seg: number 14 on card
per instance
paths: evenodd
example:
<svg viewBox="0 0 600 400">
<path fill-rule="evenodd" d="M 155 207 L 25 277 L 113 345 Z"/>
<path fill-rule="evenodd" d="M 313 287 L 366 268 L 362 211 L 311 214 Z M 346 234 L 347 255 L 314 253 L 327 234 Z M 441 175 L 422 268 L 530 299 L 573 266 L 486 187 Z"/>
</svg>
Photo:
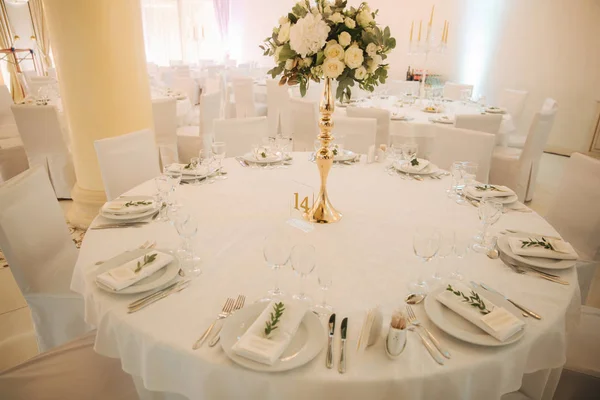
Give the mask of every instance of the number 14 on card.
<svg viewBox="0 0 600 400">
<path fill-rule="evenodd" d="M 310 209 L 309 203 L 308 196 L 304 197 L 300 202 L 299 193 L 295 191 L 294 196 L 294 209 L 298 210 L 303 209 L 305 213 L 308 213 Z M 314 198 L 313 201 L 314 203 Z"/>
</svg>

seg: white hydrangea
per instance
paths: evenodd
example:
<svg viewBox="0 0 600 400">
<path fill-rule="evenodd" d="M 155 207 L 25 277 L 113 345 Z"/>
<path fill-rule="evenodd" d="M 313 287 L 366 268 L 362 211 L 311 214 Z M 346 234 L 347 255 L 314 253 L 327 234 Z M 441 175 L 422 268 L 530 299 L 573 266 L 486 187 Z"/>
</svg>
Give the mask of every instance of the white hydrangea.
<svg viewBox="0 0 600 400">
<path fill-rule="evenodd" d="M 335 79 L 341 75 L 345 68 L 344 62 L 343 62 L 336 58 L 329 58 L 324 61 L 322 67 L 324 76 L 326 77 Z"/>
<path fill-rule="evenodd" d="M 350 29 L 354 29 L 356 27 L 356 23 L 352 18 L 348 17 L 346 17 L 344 22 L 347 28 L 348 27 Z"/>
<path fill-rule="evenodd" d="M 357 46 L 353 45 L 345 51 L 344 61 L 347 66 L 352 69 L 355 69 L 361 66 L 364 60 L 363 51 Z"/>
<path fill-rule="evenodd" d="M 336 58 L 340 60 L 344 60 L 344 51 L 343 47 L 334 40 L 330 40 L 332 41 L 329 41 L 326 47 L 325 46 L 324 54 L 326 58 Z"/>
<path fill-rule="evenodd" d="M 361 66 L 355 70 L 355 74 L 354 76 L 356 80 L 362 80 L 366 77 L 367 73 L 367 70 L 364 68 L 366 67 Z"/>
<path fill-rule="evenodd" d="M 351 37 L 349 33 L 345 31 L 338 36 L 338 38 L 339 44 L 344 47 L 346 47 L 350 45 L 351 41 Z"/>
<path fill-rule="evenodd" d="M 289 40 L 290 36 L 290 33 L 291 25 L 288 21 L 288 23 L 283 24 L 280 29 L 278 34 L 277 39 L 280 43 L 285 43 Z"/>
<path fill-rule="evenodd" d="M 291 28 L 290 33 L 290 48 L 303 57 L 314 54 L 322 49 L 326 42 L 330 29 L 326 22 L 322 20 L 321 15 L 308 14 L 303 18 L 299 19 Z"/>
</svg>

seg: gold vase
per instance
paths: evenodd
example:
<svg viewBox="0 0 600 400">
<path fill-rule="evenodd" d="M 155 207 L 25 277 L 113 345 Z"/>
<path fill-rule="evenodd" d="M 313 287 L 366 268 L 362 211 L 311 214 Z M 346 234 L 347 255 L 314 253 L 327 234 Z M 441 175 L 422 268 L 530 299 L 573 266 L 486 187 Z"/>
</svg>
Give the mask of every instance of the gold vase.
<svg viewBox="0 0 600 400">
<path fill-rule="evenodd" d="M 334 96 L 332 92 L 331 78 L 326 78 L 324 88 L 323 97 L 320 104 L 320 113 L 321 115 L 319 123 L 320 133 L 317 138 L 321 141 L 321 148 L 316 152 L 315 157 L 321 180 L 320 192 L 317 199 L 308 213 L 304 214 L 305 218 L 310 222 L 327 224 L 339 221 L 342 216 L 332 205 L 329 200 L 327 192 L 327 178 L 333 163 L 334 157 L 332 150 L 328 147 L 334 138 L 331 133 L 333 126 L 332 116 L 334 109 Z"/>
</svg>

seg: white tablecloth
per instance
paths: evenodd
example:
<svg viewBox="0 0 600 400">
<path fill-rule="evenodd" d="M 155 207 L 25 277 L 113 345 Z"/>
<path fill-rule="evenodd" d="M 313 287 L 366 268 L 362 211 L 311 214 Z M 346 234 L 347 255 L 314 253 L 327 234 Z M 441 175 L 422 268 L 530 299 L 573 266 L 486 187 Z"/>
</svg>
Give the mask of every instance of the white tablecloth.
<svg viewBox="0 0 600 400">
<path fill-rule="evenodd" d="M 224 161 L 229 180 L 201 186 L 181 185 L 176 196 L 199 218 L 199 232 L 194 243 L 203 260 L 203 274 L 187 289 L 135 314 L 127 314 L 126 305 L 136 297 L 111 295 L 99 290 L 93 282 L 95 263 L 151 240 L 157 240 L 157 248 L 175 248 L 180 242 L 175 229 L 168 223 L 152 223 L 142 228 L 87 231 L 73 277 L 72 288 L 84 296 L 86 305 L 86 321 L 98 327 L 96 350 L 103 355 L 121 358 L 124 370 L 142 379 L 147 389 L 181 394 L 191 399 L 462 399 L 498 399 L 502 394 L 520 389 L 522 374 L 562 366 L 565 361 L 565 333 L 568 311 L 577 308 L 579 295 L 575 270 L 557 272 L 572 285 L 563 286 L 531 276 L 520 275 L 481 254 L 474 254 L 460 267 L 466 278 L 486 282 L 542 315 L 541 321 L 528 318 L 525 337 L 516 344 L 498 348 L 487 348 L 470 345 L 450 337 L 431 324 L 420 305 L 414 311 L 453 353 L 444 367 L 436 364 L 414 334 L 409 334 L 407 348 L 398 360 L 392 362 L 384 355 L 383 338 L 360 359 L 354 352 L 365 309 L 380 304 L 387 323 L 393 309 L 402 307 L 408 284 L 424 266 L 413 254 L 412 237 L 416 227 L 426 225 L 455 229 L 462 235 L 472 235 L 480 227 L 476 209 L 469 205 L 459 205 L 445 197 L 450 178 L 441 180 L 409 181 L 385 174 L 382 164 L 359 165 L 332 168 L 329 178 L 329 192 L 332 203 L 345 215 L 339 223 L 315 227 L 314 232 L 306 233 L 287 227 L 296 242 L 309 242 L 317 245 L 318 265 L 325 264 L 333 268 L 333 285 L 327 296 L 340 321 L 345 316 L 349 317 L 348 369 L 345 375 L 325 368 L 325 350 L 304 367 L 278 374 L 257 373 L 238 366 L 228 359 L 221 349 L 204 347 L 195 352 L 190 347 L 219 311 L 225 298 L 244 293 L 250 302 L 263 297 L 273 284 L 273 273 L 265 265 L 262 249 L 264 235 L 276 228 L 286 227 L 294 194 L 303 183 L 312 186 L 317 193 L 319 180 L 316 165 L 307 161 L 308 153 L 296 153 L 291 168 L 269 170 L 244 168 L 231 158 Z M 554 229 L 535 213 L 506 213 L 495 226 L 495 230 L 510 228 L 554 234 Z M 287 266 L 280 272 L 282 289 L 292 293 L 297 292 L 299 281 Z M 154 182 L 146 182 L 129 194 L 154 194 Z M 308 294 L 321 300 L 315 275 L 308 282 Z"/>
</svg>

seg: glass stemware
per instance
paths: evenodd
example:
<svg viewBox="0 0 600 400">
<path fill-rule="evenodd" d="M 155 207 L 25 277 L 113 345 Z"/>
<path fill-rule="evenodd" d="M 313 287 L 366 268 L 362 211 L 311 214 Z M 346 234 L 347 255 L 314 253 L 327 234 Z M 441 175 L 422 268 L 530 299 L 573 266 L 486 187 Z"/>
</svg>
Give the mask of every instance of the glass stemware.
<svg viewBox="0 0 600 400">
<path fill-rule="evenodd" d="M 452 199 L 457 200 L 460 181 L 461 181 L 462 173 L 461 168 L 462 170 L 463 162 L 457 161 L 452 164 L 450 172 L 451 172 L 451 181 L 450 188 L 446 190 L 448 197 Z"/>
<path fill-rule="evenodd" d="M 205 180 L 206 183 L 211 184 L 215 182 L 214 175 L 214 169 L 213 167 L 215 160 L 211 151 L 209 151 L 202 157 L 200 161 L 202 166 L 206 168 L 207 174 L 208 174 Z M 199 154 L 203 154 L 202 150 Z"/>
<path fill-rule="evenodd" d="M 198 224 L 195 218 L 191 215 L 180 210 L 174 218 L 174 225 L 178 233 L 183 240 L 183 245 L 180 254 L 182 254 L 182 268 L 186 275 L 197 276 L 201 274 L 199 263 L 200 259 L 195 255 L 191 240 L 198 233 Z"/>
<path fill-rule="evenodd" d="M 172 197 L 175 193 L 177 189 L 181 182 L 182 174 L 182 170 L 180 164 L 170 164 L 164 167 L 164 175 L 168 177 L 168 181 L 170 184 L 170 191 L 167 200 L 169 204 L 173 203 Z"/>
<path fill-rule="evenodd" d="M 415 255 L 421 259 L 425 265 L 435 257 L 439 249 L 440 243 L 440 234 L 435 228 L 419 227 L 413 235 L 413 248 Z M 422 278 L 422 272 L 420 268 L 417 280 L 409 285 L 409 289 L 414 293 L 427 294 L 429 290 L 429 286 L 426 281 Z"/>
<path fill-rule="evenodd" d="M 450 274 L 450 278 L 459 281 L 463 280 L 463 276 L 460 271 L 461 265 L 470 253 L 471 249 L 471 241 L 469 235 L 463 235 L 455 234 L 454 257 L 454 271 Z"/>
<path fill-rule="evenodd" d="M 406 143 L 402 148 L 402 152 L 404 159 L 407 164 L 411 162 L 413 159 L 417 158 L 418 146 L 416 143 Z"/>
<path fill-rule="evenodd" d="M 478 168 L 478 163 L 472 162 L 462 162 L 461 168 L 459 169 L 460 173 L 460 180 L 457 186 L 457 195 L 456 202 L 459 204 L 465 204 L 466 190 L 468 187 L 473 186 L 476 181 L 476 177 Z"/>
<path fill-rule="evenodd" d="M 327 292 L 330 288 L 332 284 L 332 272 L 331 268 L 323 263 L 320 263 L 317 269 L 317 273 L 318 281 L 320 288 L 323 293 L 322 302 L 314 306 L 312 310 L 321 316 L 325 316 L 331 314 L 333 311 L 333 307 L 327 304 L 326 297 Z"/>
<path fill-rule="evenodd" d="M 299 245 L 294 246 L 291 252 L 291 262 L 293 270 L 298 274 L 299 274 L 302 282 L 300 293 L 293 296 L 294 299 L 311 302 L 311 299 L 305 293 L 305 282 L 308 275 L 314 270 L 316 263 L 316 251 L 314 246 L 310 245 L 299 244 Z"/>
<path fill-rule="evenodd" d="M 199 185 L 200 181 L 198 176 L 200 163 L 200 158 L 198 157 L 192 157 L 190 160 L 190 168 L 194 174 L 194 179 L 192 183 L 192 185 Z"/>
<path fill-rule="evenodd" d="M 291 245 L 289 237 L 287 235 L 279 233 L 275 233 L 268 236 L 265 240 L 263 250 L 263 254 L 267 265 L 275 271 L 275 284 L 273 289 L 268 292 L 271 297 L 269 299 L 276 297 L 280 297 L 284 294 L 279 287 L 278 272 L 289 260 L 291 251 Z"/>
<path fill-rule="evenodd" d="M 219 180 L 223 180 L 227 179 L 227 176 L 222 174 L 222 162 L 225 157 L 226 153 L 226 146 L 225 142 L 214 142 L 212 145 L 212 150 L 214 157 L 218 162 L 217 176 L 216 179 Z"/>
<path fill-rule="evenodd" d="M 161 175 L 155 178 L 155 183 L 158 191 L 157 198 L 157 202 L 159 209 L 159 214 L 156 220 L 161 222 L 168 221 L 166 213 L 166 205 L 168 194 L 171 189 L 171 183 L 166 175 Z"/>
<path fill-rule="evenodd" d="M 440 231 L 440 242 L 436 257 L 437 259 L 437 267 L 432 277 L 437 282 L 441 282 L 443 277 L 440 273 L 440 270 L 443 270 L 447 259 L 454 253 L 455 241 L 455 232 L 451 230 L 445 231 Z"/>
<path fill-rule="evenodd" d="M 483 198 L 480 202 L 478 207 L 479 217 L 483 225 L 483 227 L 479 235 L 481 239 L 479 243 L 474 243 L 473 248 L 476 252 L 485 253 L 490 250 L 490 245 L 488 242 L 487 232 L 489 227 L 490 226 L 498 221 L 503 212 L 503 204 L 492 198 Z"/>
</svg>

